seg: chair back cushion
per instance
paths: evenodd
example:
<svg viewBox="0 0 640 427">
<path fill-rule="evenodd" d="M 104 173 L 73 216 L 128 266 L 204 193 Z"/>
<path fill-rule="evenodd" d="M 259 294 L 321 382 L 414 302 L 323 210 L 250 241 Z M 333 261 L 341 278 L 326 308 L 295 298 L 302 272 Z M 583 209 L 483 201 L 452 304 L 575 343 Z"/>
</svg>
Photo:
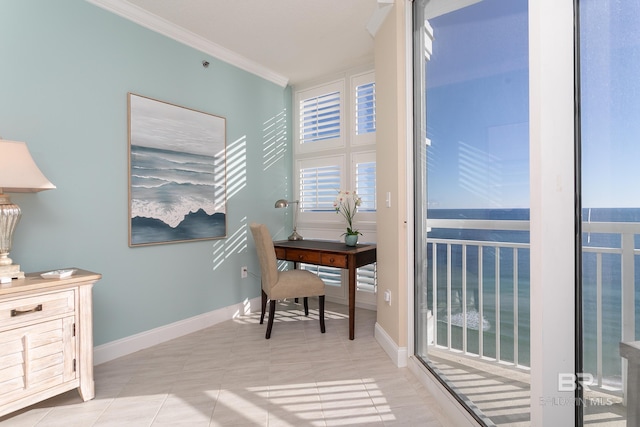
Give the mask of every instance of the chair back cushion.
<svg viewBox="0 0 640 427">
<path fill-rule="evenodd" d="M 252 233 L 261 267 L 261 275 L 262 287 L 269 296 L 272 287 L 278 280 L 277 260 L 275 255 L 275 251 L 272 238 L 268 229 L 265 224 L 251 223 L 250 228 Z"/>
</svg>

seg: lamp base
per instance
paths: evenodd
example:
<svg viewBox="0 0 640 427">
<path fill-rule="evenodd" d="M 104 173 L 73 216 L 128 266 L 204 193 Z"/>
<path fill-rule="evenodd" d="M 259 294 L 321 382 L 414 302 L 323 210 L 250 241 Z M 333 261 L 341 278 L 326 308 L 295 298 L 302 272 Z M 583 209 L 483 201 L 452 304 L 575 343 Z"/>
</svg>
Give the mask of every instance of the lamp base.
<svg viewBox="0 0 640 427">
<path fill-rule="evenodd" d="M 292 234 L 288 237 L 288 240 L 292 241 L 296 241 L 303 240 L 303 237 L 294 230 Z"/>
<path fill-rule="evenodd" d="M 7 266 L 0 266 L 0 279 L 20 279 L 25 278 L 25 273 L 21 271 L 19 265 L 12 264 Z"/>
</svg>

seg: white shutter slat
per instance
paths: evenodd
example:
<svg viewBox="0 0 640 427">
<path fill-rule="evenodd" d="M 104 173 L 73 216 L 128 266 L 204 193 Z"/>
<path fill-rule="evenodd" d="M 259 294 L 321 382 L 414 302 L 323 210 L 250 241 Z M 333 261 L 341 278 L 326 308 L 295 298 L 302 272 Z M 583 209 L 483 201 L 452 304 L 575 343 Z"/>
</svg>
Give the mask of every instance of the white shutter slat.
<svg viewBox="0 0 640 427">
<path fill-rule="evenodd" d="M 315 142 L 340 137 L 342 119 L 341 114 L 342 110 L 340 92 L 333 92 L 328 94 L 306 99 L 300 101 L 300 124 L 301 142 L 306 143 Z"/>
<path fill-rule="evenodd" d="M 326 285 L 330 286 L 341 287 L 341 270 L 337 268 L 331 267 L 327 267 L 315 265 L 307 264 L 300 264 L 300 268 L 310 271 L 316 274 L 324 281 Z"/>
<path fill-rule="evenodd" d="M 333 210 L 333 202 L 336 192 L 340 188 L 341 168 L 337 165 L 331 165 L 327 166 L 300 168 L 300 207 L 303 212 L 316 211 L 329 211 Z"/>
<path fill-rule="evenodd" d="M 362 267 L 358 268 L 356 273 L 357 283 L 357 290 L 365 292 L 377 292 L 377 273 L 376 269 L 377 265 L 375 263 Z"/>
<path fill-rule="evenodd" d="M 371 212 L 376 211 L 376 162 L 361 162 L 356 164 L 356 192 L 363 202 L 359 208 L 360 211 Z"/>
<path fill-rule="evenodd" d="M 356 135 L 360 135 L 375 132 L 376 130 L 375 94 L 375 82 L 369 83 L 357 86 L 355 90 L 356 114 L 355 123 L 356 121 Z"/>
</svg>

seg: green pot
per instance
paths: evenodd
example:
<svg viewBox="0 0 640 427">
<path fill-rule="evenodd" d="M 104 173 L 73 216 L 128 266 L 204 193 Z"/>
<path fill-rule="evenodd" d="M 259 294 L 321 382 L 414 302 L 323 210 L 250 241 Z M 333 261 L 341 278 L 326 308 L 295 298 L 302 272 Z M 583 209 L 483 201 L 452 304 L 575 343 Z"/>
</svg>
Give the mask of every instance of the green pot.
<svg viewBox="0 0 640 427">
<path fill-rule="evenodd" d="M 345 234 L 345 244 L 348 246 L 357 246 L 358 236 L 357 234 Z"/>
</svg>

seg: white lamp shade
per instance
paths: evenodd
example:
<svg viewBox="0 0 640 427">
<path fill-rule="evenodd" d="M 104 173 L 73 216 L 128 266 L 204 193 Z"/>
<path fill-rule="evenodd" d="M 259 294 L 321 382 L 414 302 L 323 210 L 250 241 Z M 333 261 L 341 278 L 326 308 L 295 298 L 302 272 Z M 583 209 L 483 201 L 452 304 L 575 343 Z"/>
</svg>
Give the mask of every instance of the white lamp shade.
<svg viewBox="0 0 640 427">
<path fill-rule="evenodd" d="M 37 192 L 56 188 L 42 173 L 31 156 L 26 143 L 0 139 L 0 194 L 4 192 Z"/>
</svg>

